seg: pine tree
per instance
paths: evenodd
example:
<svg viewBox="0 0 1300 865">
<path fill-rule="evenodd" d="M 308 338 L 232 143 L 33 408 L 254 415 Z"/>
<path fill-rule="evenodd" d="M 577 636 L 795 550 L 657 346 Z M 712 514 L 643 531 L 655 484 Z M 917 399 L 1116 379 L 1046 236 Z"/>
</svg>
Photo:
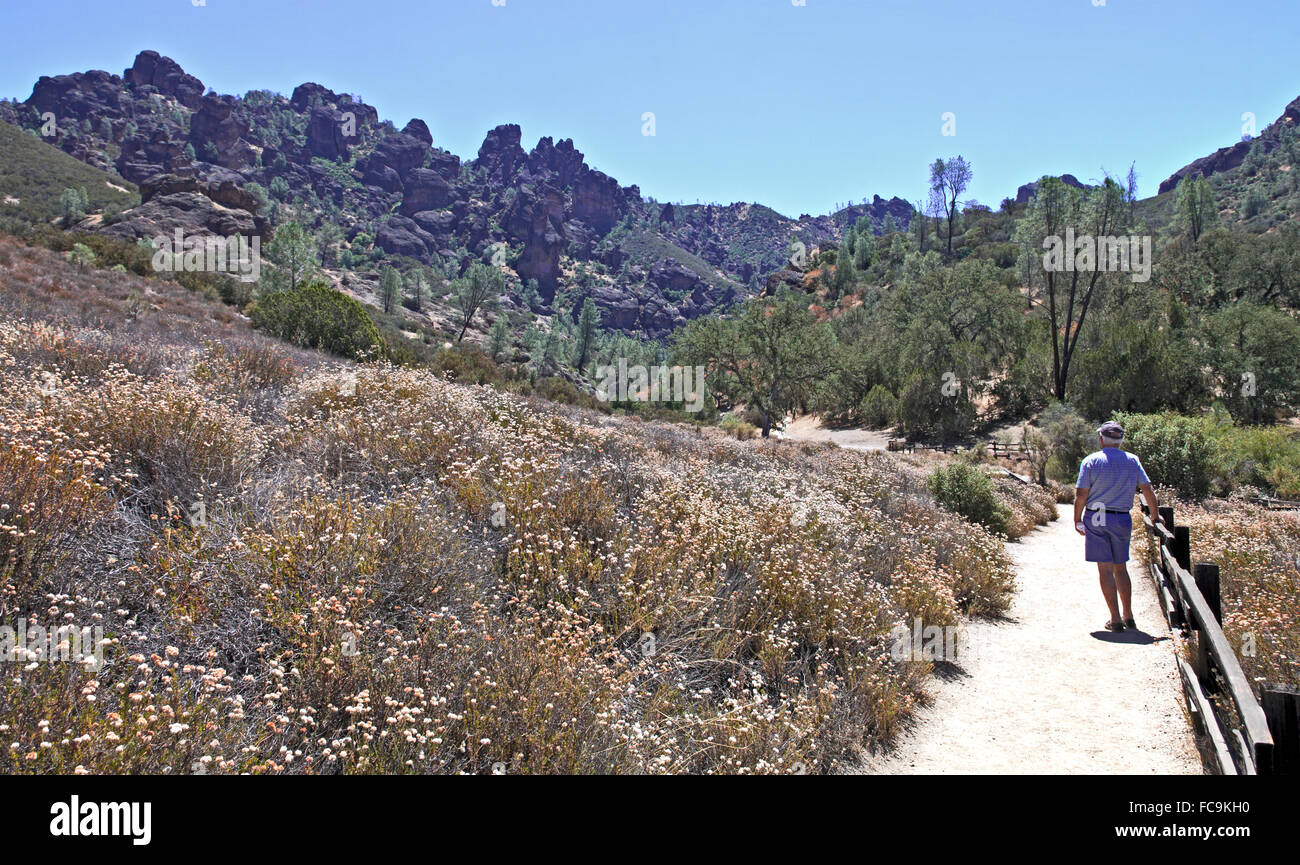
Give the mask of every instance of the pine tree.
<svg viewBox="0 0 1300 865">
<path fill-rule="evenodd" d="M 506 315 L 499 315 L 493 323 L 488 335 L 488 347 L 489 353 L 494 360 L 498 359 L 502 352 L 508 347 L 510 339 L 510 333 Z"/>
<path fill-rule="evenodd" d="M 875 252 L 875 237 L 868 232 L 859 236 L 855 246 L 853 264 L 858 271 L 866 271 L 870 265 Z"/>
<path fill-rule="evenodd" d="M 385 265 L 381 271 L 380 292 L 383 310 L 387 314 L 392 314 L 402 294 L 403 284 L 400 273 L 390 265 Z"/>
<path fill-rule="evenodd" d="M 521 299 L 530 311 L 536 312 L 541 304 L 541 299 L 539 289 L 539 282 L 535 279 L 528 279 L 521 293 Z"/>
<path fill-rule="evenodd" d="M 592 299 L 587 297 L 582 306 L 576 332 L 575 365 L 579 372 L 583 370 L 590 355 L 595 345 L 595 340 L 598 332 L 599 318 L 597 309 Z"/>
<path fill-rule="evenodd" d="M 855 275 L 854 270 L 853 257 L 847 246 L 841 246 L 837 253 L 832 289 L 835 297 L 840 297 L 853 284 Z"/>
<path fill-rule="evenodd" d="M 68 227 L 85 217 L 85 208 L 81 202 L 81 197 L 78 191 L 72 188 L 65 188 L 60 197 L 60 205 L 61 217 L 64 227 Z"/>
<path fill-rule="evenodd" d="M 272 267 L 264 268 L 258 287 L 264 294 L 291 289 L 312 276 L 319 268 L 315 241 L 297 222 L 289 221 L 277 227 L 272 240 L 265 245 L 263 257 Z"/>
</svg>

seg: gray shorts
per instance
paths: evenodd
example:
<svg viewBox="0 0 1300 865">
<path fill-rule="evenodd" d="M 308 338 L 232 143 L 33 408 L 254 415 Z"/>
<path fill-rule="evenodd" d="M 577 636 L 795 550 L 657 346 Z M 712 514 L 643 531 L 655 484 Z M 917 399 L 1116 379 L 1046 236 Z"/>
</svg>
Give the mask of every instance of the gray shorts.
<svg viewBox="0 0 1300 865">
<path fill-rule="evenodd" d="M 1089 511 L 1084 514 L 1085 536 L 1085 560 L 1089 562 L 1108 563 L 1123 563 L 1129 560 L 1132 519 L 1130 513 L 1118 513 L 1103 511 Z"/>
</svg>

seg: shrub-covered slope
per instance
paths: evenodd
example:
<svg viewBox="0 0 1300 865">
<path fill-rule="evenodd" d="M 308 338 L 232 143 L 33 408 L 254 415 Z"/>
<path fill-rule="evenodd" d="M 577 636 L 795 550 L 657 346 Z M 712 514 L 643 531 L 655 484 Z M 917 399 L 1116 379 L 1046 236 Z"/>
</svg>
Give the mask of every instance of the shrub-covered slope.
<svg viewBox="0 0 1300 865">
<path fill-rule="evenodd" d="M 450 383 L 429 372 L 380 364 L 353 366 L 284 347 L 250 332 L 226 308 L 154 279 L 71 267 L 48 251 L 0 243 L 0 619 L 103 627 L 103 666 L 40 663 L 11 668 L 0 686 L 3 771 L 287 772 L 539 772 L 779 772 L 827 770 L 856 746 L 889 738 L 920 699 L 928 662 L 893 658 L 889 633 L 897 624 L 958 625 L 960 613 L 1004 610 L 1013 578 L 999 539 L 935 505 L 921 472 L 879 455 L 778 443 L 739 442 L 712 430 L 646 423 Z"/>
</svg>

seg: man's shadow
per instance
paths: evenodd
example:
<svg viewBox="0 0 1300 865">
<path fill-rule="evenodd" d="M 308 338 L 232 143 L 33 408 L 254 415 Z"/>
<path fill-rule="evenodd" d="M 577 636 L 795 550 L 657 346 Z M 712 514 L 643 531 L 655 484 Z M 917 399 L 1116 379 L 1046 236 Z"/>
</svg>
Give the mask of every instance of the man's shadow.
<svg viewBox="0 0 1300 865">
<path fill-rule="evenodd" d="M 1160 637 L 1155 637 L 1139 629 L 1126 628 L 1123 632 L 1114 632 L 1103 630 L 1092 631 L 1091 636 L 1095 639 L 1106 642 L 1139 645 L 1149 645 L 1170 639 L 1168 636 Z"/>
</svg>

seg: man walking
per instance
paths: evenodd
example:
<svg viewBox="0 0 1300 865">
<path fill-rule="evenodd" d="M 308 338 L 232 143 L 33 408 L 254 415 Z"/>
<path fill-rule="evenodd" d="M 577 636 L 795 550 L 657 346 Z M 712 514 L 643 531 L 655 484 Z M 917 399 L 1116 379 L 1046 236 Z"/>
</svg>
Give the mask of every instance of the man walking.
<svg viewBox="0 0 1300 865">
<path fill-rule="evenodd" d="M 1098 428 L 1100 450 L 1087 456 L 1082 461 L 1076 486 L 1074 517 L 1076 531 L 1085 537 L 1085 560 L 1097 563 L 1101 590 L 1111 615 L 1105 625 L 1106 631 L 1117 632 L 1136 627 L 1131 608 L 1131 583 L 1127 570 L 1132 524 L 1131 512 L 1135 490 L 1140 490 L 1147 503 L 1154 522 L 1159 522 L 1155 492 L 1137 456 L 1119 449 L 1125 432 L 1119 423 L 1110 421 Z"/>
</svg>

